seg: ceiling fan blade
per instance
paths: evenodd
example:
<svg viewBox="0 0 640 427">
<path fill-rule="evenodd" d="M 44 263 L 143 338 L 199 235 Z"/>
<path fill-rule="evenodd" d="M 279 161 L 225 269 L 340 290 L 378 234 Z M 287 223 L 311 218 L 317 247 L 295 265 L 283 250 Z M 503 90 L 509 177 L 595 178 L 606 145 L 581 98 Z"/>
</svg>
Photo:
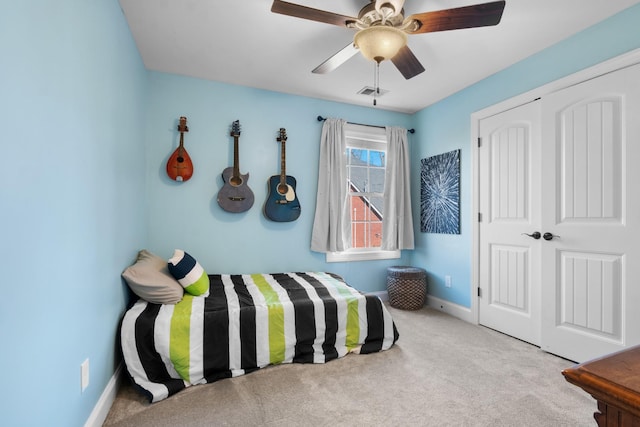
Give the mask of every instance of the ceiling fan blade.
<svg viewBox="0 0 640 427">
<path fill-rule="evenodd" d="M 352 22 L 357 20 L 356 18 L 325 11 L 304 6 L 278 0 L 274 0 L 271 10 L 272 12 L 295 17 L 335 25 L 345 27 L 347 26 L 347 22 Z"/>
<path fill-rule="evenodd" d="M 406 19 L 418 21 L 419 25 L 414 31 L 408 30 L 411 34 L 416 34 L 470 28 L 496 25 L 500 22 L 505 5 L 505 0 L 493 2 L 443 10 L 416 14 L 410 16 Z"/>
<path fill-rule="evenodd" d="M 425 69 L 413 53 L 407 45 L 400 49 L 398 53 L 391 59 L 392 62 L 407 80 L 425 71 Z"/>
<path fill-rule="evenodd" d="M 312 73 L 321 74 L 325 74 L 331 72 L 344 63 L 360 51 L 355 47 L 353 41 L 344 48 L 329 58 L 317 67 L 311 71 Z"/>
</svg>

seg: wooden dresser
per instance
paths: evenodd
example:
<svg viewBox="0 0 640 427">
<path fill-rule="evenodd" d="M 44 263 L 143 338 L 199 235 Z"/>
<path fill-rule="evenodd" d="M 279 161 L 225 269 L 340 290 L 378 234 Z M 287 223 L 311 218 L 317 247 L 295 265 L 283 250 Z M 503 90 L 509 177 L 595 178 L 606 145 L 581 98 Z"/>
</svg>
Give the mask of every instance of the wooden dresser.
<svg viewBox="0 0 640 427">
<path fill-rule="evenodd" d="M 596 399 L 598 411 L 594 413 L 594 417 L 599 427 L 609 426 L 640 426 L 640 345 L 607 356 L 577 365 L 562 372 L 567 381 L 581 388 Z"/>
</svg>

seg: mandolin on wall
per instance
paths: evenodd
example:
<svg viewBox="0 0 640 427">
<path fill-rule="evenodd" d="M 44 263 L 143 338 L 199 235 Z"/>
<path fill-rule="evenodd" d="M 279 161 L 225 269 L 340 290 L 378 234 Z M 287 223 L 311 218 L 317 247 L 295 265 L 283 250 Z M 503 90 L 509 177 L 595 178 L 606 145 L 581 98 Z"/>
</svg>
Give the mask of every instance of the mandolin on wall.
<svg viewBox="0 0 640 427">
<path fill-rule="evenodd" d="M 187 125 L 187 118 L 183 116 L 179 120 L 178 129 L 180 136 L 179 147 L 175 150 L 167 161 L 166 170 L 169 177 L 174 181 L 183 182 L 189 180 L 193 174 L 193 165 L 191 159 L 184 146 L 184 133 L 189 131 Z"/>
</svg>

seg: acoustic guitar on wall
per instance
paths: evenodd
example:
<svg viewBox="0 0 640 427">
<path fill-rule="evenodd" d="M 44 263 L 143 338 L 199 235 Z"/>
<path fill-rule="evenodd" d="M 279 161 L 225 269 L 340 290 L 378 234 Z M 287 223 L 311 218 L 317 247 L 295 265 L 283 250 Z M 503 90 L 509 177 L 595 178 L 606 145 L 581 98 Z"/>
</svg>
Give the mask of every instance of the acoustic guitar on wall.
<svg viewBox="0 0 640 427">
<path fill-rule="evenodd" d="M 281 166 L 280 175 L 274 175 L 269 178 L 269 193 L 264 208 L 265 216 L 272 221 L 281 222 L 288 222 L 296 220 L 299 216 L 301 212 L 301 207 L 296 192 L 296 179 L 292 176 L 286 174 L 286 152 L 285 145 L 287 140 L 286 129 L 280 128 L 279 136 L 277 139 L 281 144 Z"/>
<path fill-rule="evenodd" d="M 193 165 L 189 155 L 184 147 L 184 133 L 188 132 L 187 121 L 186 117 L 182 116 L 179 120 L 178 130 L 180 134 L 179 146 L 171 155 L 167 162 L 166 168 L 168 176 L 174 181 L 183 182 L 189 180 L 193 174 Z"/>
<path fill-rule="evenodd" d="M 249 177 L 249 173 L 244 174 L 240 174 L 239 169 L 239 146 L 240 126 L 239 119 L 233 122 L 230 134 L 234 139 L 234 163 L 233 167 L 227 167 L 222 173 L 222 177 L 224 184 L 218 193 L 217 200 L 220 207 L 226 211 L 234 213 L 238 213 L 246 211 L 250 209 L 254 202 L 254 194 L 247 184 Z"/>
</svg>

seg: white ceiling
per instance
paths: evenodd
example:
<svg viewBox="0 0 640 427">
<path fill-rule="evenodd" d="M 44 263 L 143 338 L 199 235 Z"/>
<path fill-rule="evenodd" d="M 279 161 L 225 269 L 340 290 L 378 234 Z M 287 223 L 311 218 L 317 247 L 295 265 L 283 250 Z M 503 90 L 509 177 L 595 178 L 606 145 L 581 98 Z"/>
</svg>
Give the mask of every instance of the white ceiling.
<svg viewBox="0 0 640 427">
<path fill-rule="evenodd" d="M 329 74 L 312 74 L 311 70 L 351 42 L 355 31 L 327 24 L 276 14 L 270 11 L 272 0 L 119 0 L 145 65 L 148 69 L 234 84 L 358 105 L 372 106 L 372 97 L 356 94 L 362 87 L 374 85 L 374 64 L 358 54 Z M 639 2 L 640 0 L 507 0 L 502 20 L 498 26 L 422 34 L 410 35 L 408 45 L 427 71 L 406 81 L 391 62 L 385 60 L 380 67 L 380 88 L 389 92 L 379 98 L 377 108 L 412 113 L 436 102 L 516 62 Z M 369 0 L 288 0 L 294 3 L 354 17 Z M 405 0 L 405 15 L 483 3 L 491 0 Z"/>
</svg>

